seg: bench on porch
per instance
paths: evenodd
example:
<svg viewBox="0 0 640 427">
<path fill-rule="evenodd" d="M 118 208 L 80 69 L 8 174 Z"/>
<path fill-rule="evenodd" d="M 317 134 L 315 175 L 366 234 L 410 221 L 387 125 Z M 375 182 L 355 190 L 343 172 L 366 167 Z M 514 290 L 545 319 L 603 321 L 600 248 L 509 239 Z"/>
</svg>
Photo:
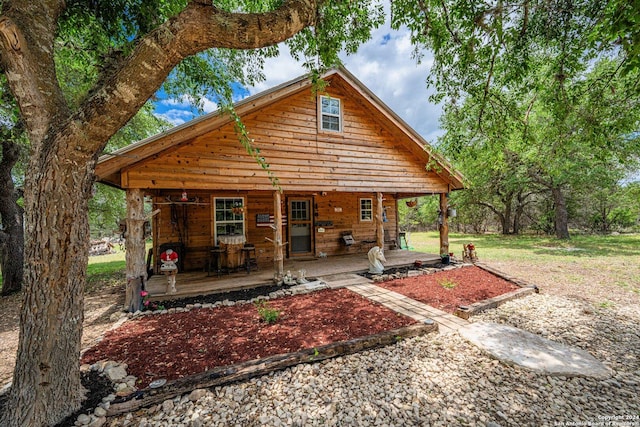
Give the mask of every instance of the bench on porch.
<svg viewBox="0 0 640 427">
<path fill-rule="evenodd" d="M 359 250 L 362 251 L 364 250 L 367 251 L 376 245 L 377 241 L 374 239 L 367 239 L 359 241 L 355 239 L 351 230 L 346 230 L 341 232 L 340 242 L 348 249 L 355 245 L 359 245 Z M 391 238 L 388 230 L 384 230 L 384 246 L 389 248 L 393 250 L 398 248 L 398 244 L 396 238 Z"/>
</svg>

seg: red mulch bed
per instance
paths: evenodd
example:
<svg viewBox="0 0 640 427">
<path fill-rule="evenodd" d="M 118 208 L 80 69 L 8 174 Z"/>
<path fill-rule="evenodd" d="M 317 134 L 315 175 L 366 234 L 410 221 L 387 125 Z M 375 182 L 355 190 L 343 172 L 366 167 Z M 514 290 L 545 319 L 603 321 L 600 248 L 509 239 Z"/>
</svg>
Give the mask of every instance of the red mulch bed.
<svg viewBox="0 0 640 427">
<path fill-rule="evenodd" d="M 394 312 L 345 289 L 336 289 L 286 297 L 269 302 L 269 307 L 283 311 L 275 324 L 267 324 L 261 321 L 256 308 L 252 303 L 212 309 L 197 309 L 182 313 L 148 316 L 133 320 L 106 334 L 101 342 L 84 353 L 82 363 L 93 363 L 105 359 L 128 363 L 128 373 L 139 378 L 138 388 L 146 387 L 153 380 L 163 378 L 169 380 L 207 371 L 212 368 L 315 347 L 335 342 L 378 333 L 413 324 L 414 320 Z"/>
<path fill-rule="evenodd" d="M 437 272 L 433 274 L 395 280 L 379 283 L 377 285 L 404 295 L 411 298 L 447 312 L 453 313 L 457 307 L 467 305 L 510 292 L 519 288 L 519 287 L 476 266 L 469 266 L 456 269 Z M 442 285 L 455 285 L 452 289 Z"/>
</svg>

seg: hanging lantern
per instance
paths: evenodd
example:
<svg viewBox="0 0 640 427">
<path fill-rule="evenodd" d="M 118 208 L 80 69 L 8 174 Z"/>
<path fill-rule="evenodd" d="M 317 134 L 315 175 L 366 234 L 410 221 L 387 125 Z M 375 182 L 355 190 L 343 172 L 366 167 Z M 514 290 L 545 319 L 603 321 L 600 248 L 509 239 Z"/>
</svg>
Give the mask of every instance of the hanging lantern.
<svg viewBox="0 0 640 427">
<path fill-rule="evenodd" d="M 180 201 L 184 202 L 188 201 L 188 198 L 186 190 L 182 190 L 184 191 L 182 192 Z"/>
</svg>

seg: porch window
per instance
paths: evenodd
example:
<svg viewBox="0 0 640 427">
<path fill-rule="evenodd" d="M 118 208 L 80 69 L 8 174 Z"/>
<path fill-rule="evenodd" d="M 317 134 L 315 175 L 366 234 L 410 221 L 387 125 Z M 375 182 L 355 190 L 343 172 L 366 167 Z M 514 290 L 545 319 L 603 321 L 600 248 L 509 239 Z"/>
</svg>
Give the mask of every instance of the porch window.
<svg viewBox="0 0 640 427">
<path fill-rule="evenodd" d="M 360 199 L 360 221 L 373 221 L 373 199 L 369 198 Z"/>
<path fill-rule="evenodd" d="M 217 242 L 219 237 L 225 235 L 244 235 L 244 227 L 245 209 L 244 198 L 214 198 L 214 204 L 215 208 L 214 217 L 215 242 Z"/>
<path fill-rule="evenodd" d="M 320 96 L 321 130 L 341 132 L 342 131 L 341 108 L 341 104 L 340 99 L 327 97 L 328 96 Z"/>
</svg>

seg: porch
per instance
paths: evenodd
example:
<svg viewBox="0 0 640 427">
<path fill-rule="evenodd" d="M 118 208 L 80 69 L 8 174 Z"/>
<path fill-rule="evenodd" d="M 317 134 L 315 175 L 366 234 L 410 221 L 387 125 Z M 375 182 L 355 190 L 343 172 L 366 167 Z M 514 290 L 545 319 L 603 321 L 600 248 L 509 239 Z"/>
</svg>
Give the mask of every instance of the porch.
<svg viewBox="0 0 640 427">
<path fill-rule="evenodd" d="M 176 284 L 177 294 L 166 294 L 167 278 L 163 275 L 154 275 L 148 280 L 146 289 L 150 294 L 152 300 L 172 299 L 251 288 L 273 283 L 274 272 L 273 263 L 261 264 L 259 269 L 248 274 L 244 271 L 223 275 L 219 277 L 214 273 L 209 277 L 206 271 L 181 273 L 176 276 Z M 304 259 L 285 259 L 284 264 L 284 271 L 290 271 L 295 276 L 299 270 L 305 270 L 306 277 L 317 278 L 330 275 L 367 271 L 369 265 L 366 253 L 357 253 L 324 258 Z M 425 264 L 434 264 L 440 261 L 439 255 L 407 250 L 390 250 L 385 252 L 385 269 L 413 264 L 417 259 Z"/>
</svg>

